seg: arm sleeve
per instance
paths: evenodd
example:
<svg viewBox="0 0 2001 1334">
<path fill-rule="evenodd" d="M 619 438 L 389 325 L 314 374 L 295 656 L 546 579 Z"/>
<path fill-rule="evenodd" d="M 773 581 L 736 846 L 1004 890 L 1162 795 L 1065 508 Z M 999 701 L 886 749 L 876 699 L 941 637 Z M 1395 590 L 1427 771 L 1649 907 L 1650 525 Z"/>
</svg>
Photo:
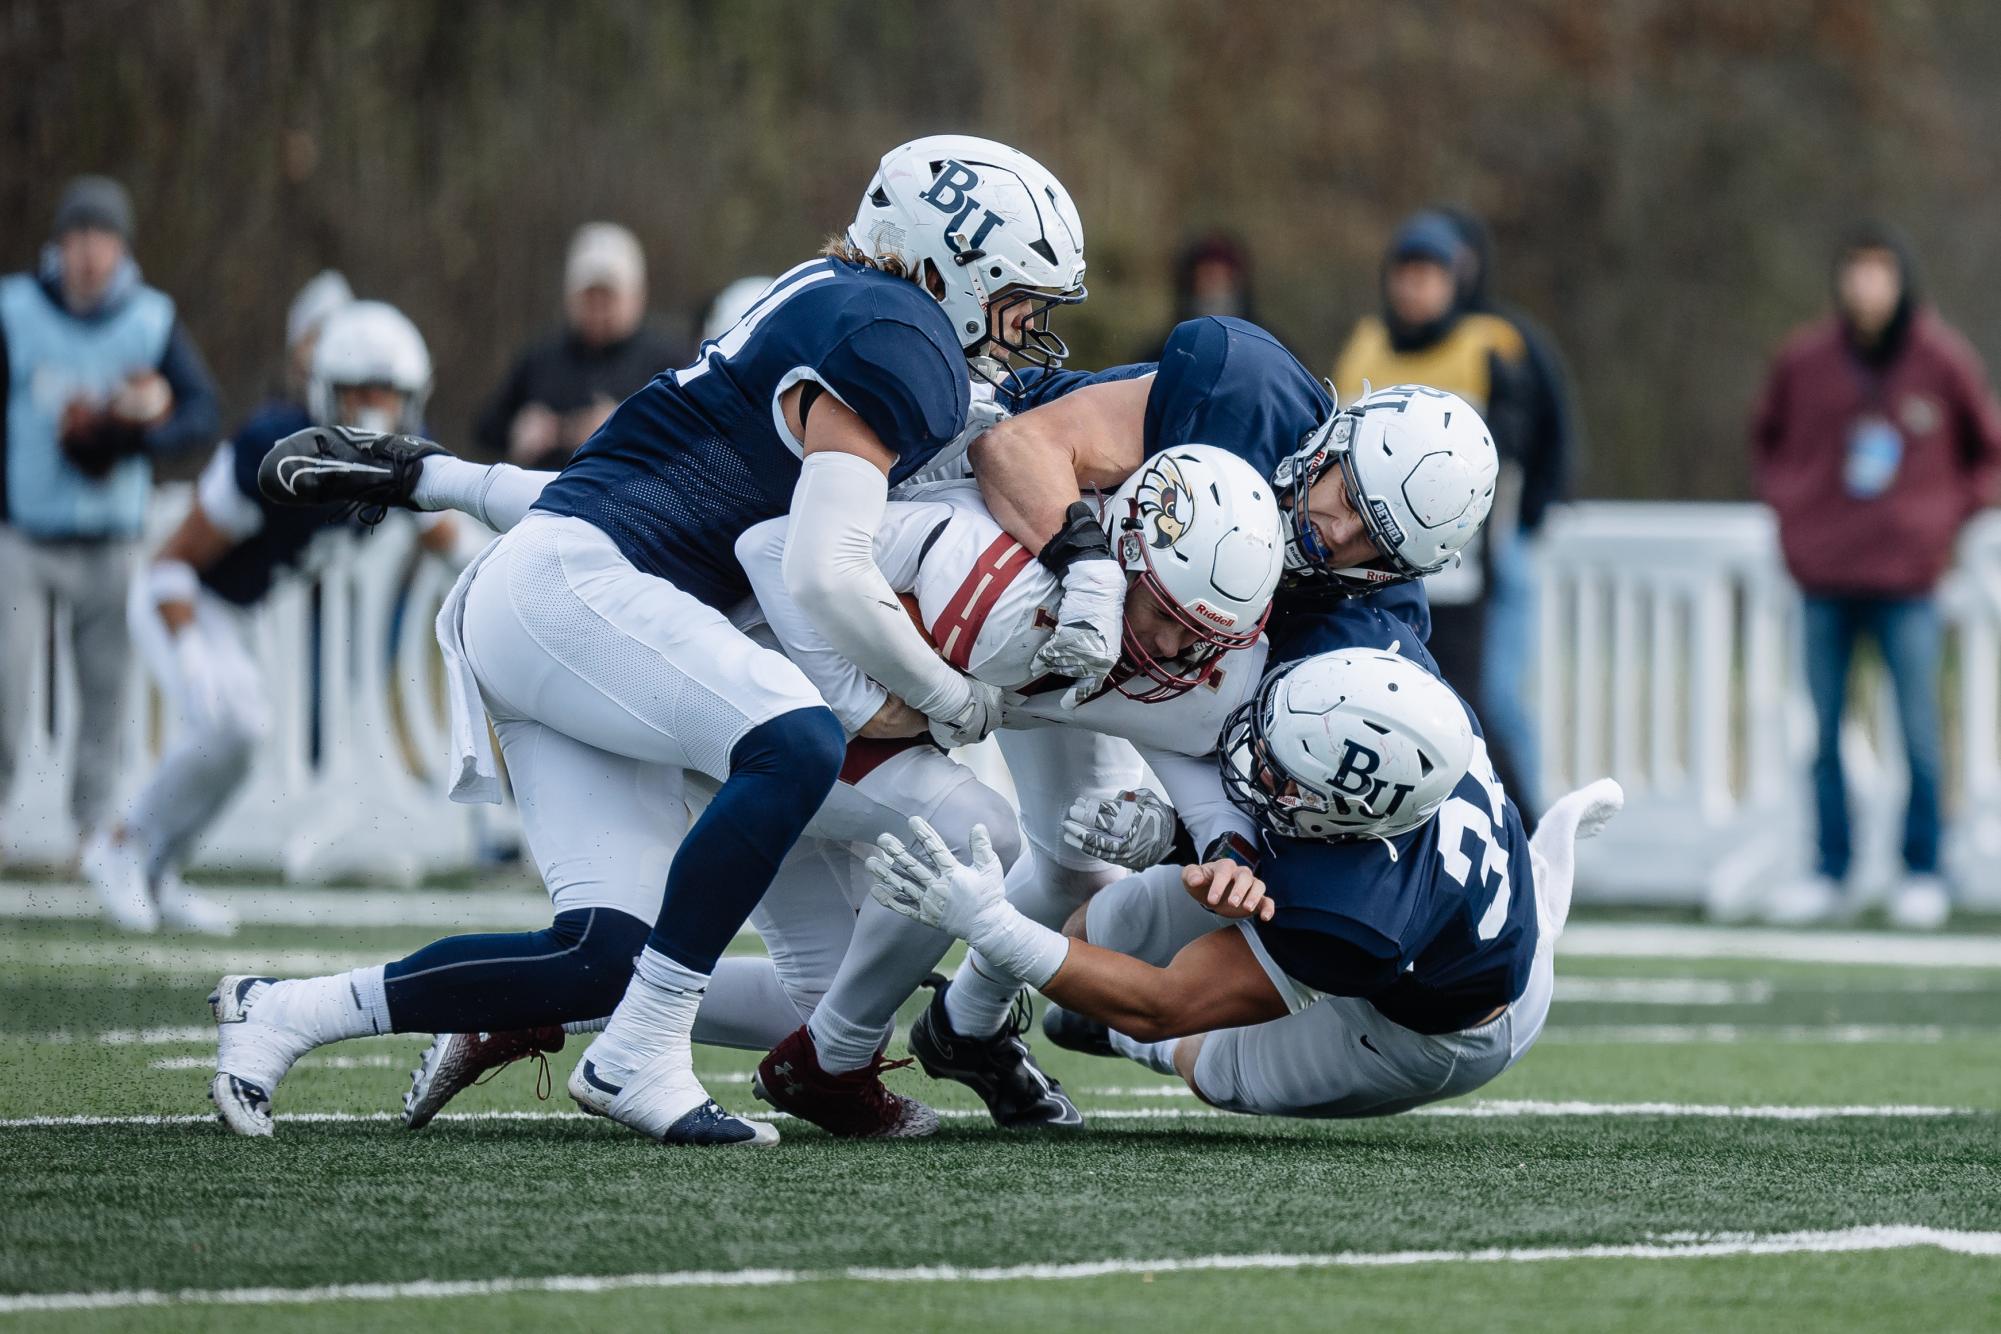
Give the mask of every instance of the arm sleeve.
<svg viewBox="0 0 2001 1334">
<path fill-rule="evenodd" d="M 816 452 L 805 459 L 790 511 L 791 526 L 781 564 L 786 591 L 832 648 L 852 661 L 873 680 L 929 718 L 952 719 L 964 712 L 971 697 L 969 683 L 939 656 L 915 626 L 875 560 L 874 545 L 887 505 L 887 481 L 875 465 L 861 458 L 838 452 Z"/>
<path fill-rule="evenodd" d="M 1775 360 L 1766 376 L 1753 410 L 1750 429 L 1754 486 L 1761 498 L 1770 501 L 1769 474 L 1774 455 L 1785 431 L 1786 361 L 1782 358 Z"/>
<path fill-rule="evenodd" d="M 1577 446 L 1574 415 L 1571 410 L 1567 372 L 1556 349 L 1540 331 L 1522 330 L 1527 349 L 1526 375 L 1529 406 L 1529 427 L 1519 522 L 1526 533 L 1539 529 L 1550 507 L 1566 498 L 1575 469 Z"/>
<path fill-rule="evenodd" d="M 957 436 L 965 424 L 970 398 L 970 381 L 962 359 L 955 365 L 947 361 L 942 349 L 916 327 L 891 319 L 878 319 L 867 323 L 833 346 L 814 369 L 821 383 L 861 418 L 884 446 L 900 457 L 938 450 Z"/>
<path fill-rule="evenodd" d="M 157 369 L 170 386 L 175 404 L 168 419 L 146 432 L 146 450 L 156 454 L 175 454 L 198 448 L 213 442 L 220 431 L 218 399 L 208 368 L 183 323 L 177 317 Z"/>
<path fill-rule="evenodd" d="M 1213 845 L 1218 838 L 1235 835 L 1255 847 L 1258 833 L 1254 822 L 1227 798 L 1214 757 L 1196 758 L 1141 746 L 1140 753 L 1157 778 L 1198 854 Z"/>
<path fill-rule="evenodd" d="M 1968 346 L 1959 361 L 1957 378 L 1959 391 L 1958 415 L 1964 463 L 1969 475 L 1969 509 L 2001 501 L 2001 403 L 1997 403 L 1993 390 L 1975 353 Z"/>
<path fill-rule="evenodd" d="M 839 719 L 847 735 L 852 739 L 883 704 L 888 694 L 848 658 L 836 651 L 790 594 L 782 571 L 789 519 L 781 516 L 752 526 L 735 543 L 736 557 L 746 572 L 763 617 L 785 653 L 801 669 Z"/>
</svg>

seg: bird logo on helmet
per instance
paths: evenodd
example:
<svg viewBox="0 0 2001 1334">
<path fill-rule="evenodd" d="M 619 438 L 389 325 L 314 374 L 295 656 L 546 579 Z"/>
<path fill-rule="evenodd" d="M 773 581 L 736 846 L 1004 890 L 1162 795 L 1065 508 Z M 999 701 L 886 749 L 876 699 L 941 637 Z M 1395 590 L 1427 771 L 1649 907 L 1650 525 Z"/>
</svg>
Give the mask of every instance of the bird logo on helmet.
<svg viewBox="0 0 2001 1334">
<path fill-rule="evenodd" d="M 1143 588 L 1166 616 L 1194 635 L 1191 647 L 1167 660 L 1153 652 L 1127 621 L 1122 640 L 1120 661 L 1108 681 L 1113 688 L 1138 702 L 1158 702 L 1186 692 L 1212 678 L 1223 653 L 1255 643 L 1267 618 L 1283 564 L 1283 527 L 1271 486 L 1244 460 L 1212 445 L 1185 445 L 1161 452 L 1130 476 L 1105 504 L 1104 515 L 1116 555 L 1130 580 Z"/>
<path fill-rule="evenodd" d="M 1254 696 L 1226 719 L 1217 754 L 1225 788 L 1231 800 L 1274 836 L 1324 841 L 1395 837 L 1425 824 L 1445 802 L 1470 769 L 1476 742 L 1465 706 L 1444 682 L 1407 656 L 1375 649 L 1343 649 L 1306 658 L 1269 673 Z"/>
<path fill-rule="evenodd" d="M 1364 595 L 1385 585 L 1423 577 L 1446 568 L 1475 537 L 1493 505 L 1499 458 L 1489 429 L 1477 411 L 1460 396 L 1426 386 L 1407 384 L 1370 391 L 1323 422 L 1274 471 L 1273 484 L 1287 499 L 1287 586 L 1318 587 L 1346 596 Z M 1337 472 L 1346 496 L 1378 554 L 1364 565 L 1335 566 L 1310 517 L 1309 496 L 1315 484 L 1331 471 Z"/>
<path fill-rule="evenodd" d="M 882 159 L 847 232 L 848 242 L 875 260 L 894 260 L 938 297 L 969 359 L 981 357 L 989 343 L 998 343 L 1013 361 L 1054 368 L 1068 356 L 1067 345 L 1047 327 L 1051 309 L 1085 300 L 1083 228 L 1071 196 L 1054 175 L 1028 155 L 986 138 L 947 134 L 917 139 L 891 150 Z M 1027 303 L 1015 334 L 994 314 Z"/>
</svg>

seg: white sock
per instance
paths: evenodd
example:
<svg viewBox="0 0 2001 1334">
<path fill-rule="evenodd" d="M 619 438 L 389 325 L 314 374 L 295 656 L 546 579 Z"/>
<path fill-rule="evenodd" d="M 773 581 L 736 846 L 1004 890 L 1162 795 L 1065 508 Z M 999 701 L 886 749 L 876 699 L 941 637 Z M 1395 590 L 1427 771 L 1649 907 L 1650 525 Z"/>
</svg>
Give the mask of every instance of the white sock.
<svg viewBox="0 0 2001 1334">
<path fill-rule="evenodd" d="M 505 532 L 521 520 L 556 473 L 530 472 L 510 464 L 484 465 L 445 455 L 434 455 L 423 460 L 419 479 L 412 492 L 412 504 L 423 510 L 457 509 L 469 514 L 496 531 Z"/>
<path fill-rule="evenodd" d="M 250 1019 L 279 1024 L 311 1039 L 315 1045 L 390 1032 L 384 991 L 383 966 L 379 965 L 311 979 L 278 981 L 253 1003 Z"/>
<path fill-rule="evenodd" d="M 945 996 L 945 1009 L 953 1031 L 961 1036 L 975 1038 L 989 1037 L 999 1032 L 1022 988 L 1017 980 L 982 960 L 977 951 L 971 951 L 954 976 Z"/>
<path fill-rule="evenodd" d="M 856 1024 L 840 1016 L 829 1013 L 824 1005 L 816 1009 L 806 1024 L 821 1068 L 828 1073 L 842 1073 L 859 1069 L 873 1060 L 884 1044 L 894 1026 L 893 1019 L 888 1029 L 873 1024 Z"/>
<path fill-rule="evenodd" d="M 691 1032 L 708 977 L 679 965 L 648 946 L 637 957 L 633 979 L 606 1027 L 590 1049 L 590 1057 L 601 1077 L 613 1085 L 623 1085 L 635 1071 L 662 1058 L 691 1069 Z"/>
<path fill-rule="evenodd" d="M 1110 1044 L 1121 1054 L 1161 1074 L 1173 1076 L 1178 1074 L 1174 1062 L 1174 1051 L 1180 1039 L 1170 1039 L 1153 1042 L 1141 1042 L 1113 1029 L 1110 1033 Z"/>
</svg>

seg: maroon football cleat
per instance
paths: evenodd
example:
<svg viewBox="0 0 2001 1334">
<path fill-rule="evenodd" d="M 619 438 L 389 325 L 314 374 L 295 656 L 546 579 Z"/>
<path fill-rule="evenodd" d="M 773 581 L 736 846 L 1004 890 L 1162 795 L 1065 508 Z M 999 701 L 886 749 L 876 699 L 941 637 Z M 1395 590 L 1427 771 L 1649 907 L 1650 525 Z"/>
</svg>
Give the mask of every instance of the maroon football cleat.
<svg viewBox="0 0 2001 1334">
<path fill-rule="evenodd" d="M 523 1031 L 438 1034 L 412 1074 L 412 1087 L 405 1097 L 404 1124 L 412 1130 L 424 1127 L 456 1094 L 510 1063 L 532 1057 L 540 1060 L 537 1082 L 537 1097 L 548 1098 L 550 1079 L 546 1054 L 563 1048 L 566 1033 L 559 1025 Z"/>
<path fill-rule="evenodd" d="M 819 1126 L 837 1136 L 851 1138 L 917 1138 L 935 1134 L 939 1119 L 933 1108 L 889 1090 L 880 1078 L 882 1072 L 910 1065 L 910 1060 L 885 1062 L 879 1052 L 869 1064 L 854 1071 L 836 1074 L 823 1071 L 808 1030 L 803 1026 L 783 1040 L 760 1063 L 752 1082 L 755 1096 L 785 1112 Z"/>
</svg>

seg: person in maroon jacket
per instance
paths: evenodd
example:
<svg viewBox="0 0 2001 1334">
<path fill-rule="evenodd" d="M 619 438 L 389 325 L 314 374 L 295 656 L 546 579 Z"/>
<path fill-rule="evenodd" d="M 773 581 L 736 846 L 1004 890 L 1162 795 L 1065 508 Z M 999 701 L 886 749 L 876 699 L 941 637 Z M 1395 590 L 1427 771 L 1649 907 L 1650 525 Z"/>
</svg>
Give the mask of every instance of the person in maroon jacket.
<svg viewBox="0 0 2001 1334">
<path fill-rule="evenodd" d="M 1752 423 L 1757 491 L 1776 513 L 1786 565 L 1804 593 L 1805 665 L 1818 723 L 1814 777 L 1819 840 L 1817 876 L 1774 897 L 1768 912 L 1784 920 L 1811 920 L 1840 912 L 1851 853 L 1849 817 L 1838 740 L 1854 645 L 1865 633 L 1876 642 L 1893 682 L 1911 775 L 1902 855 L 1909 874 L 1890 906 L 1897 924 L 1935 929 L 1949 914 L 1949 900 L 1939 870 L 1941 739 L 1938 707 L 1942 625 L 1934 594 L 1964 523 L 1994 496 L 2001 473 L 2001 413 L 1973 347 L 1920 299 L 1907 245 L 1888 227 L 1859 227 L 1835 255 L 1833 315 L 1790 336 L 1773 363 Z"/>
</svg>

